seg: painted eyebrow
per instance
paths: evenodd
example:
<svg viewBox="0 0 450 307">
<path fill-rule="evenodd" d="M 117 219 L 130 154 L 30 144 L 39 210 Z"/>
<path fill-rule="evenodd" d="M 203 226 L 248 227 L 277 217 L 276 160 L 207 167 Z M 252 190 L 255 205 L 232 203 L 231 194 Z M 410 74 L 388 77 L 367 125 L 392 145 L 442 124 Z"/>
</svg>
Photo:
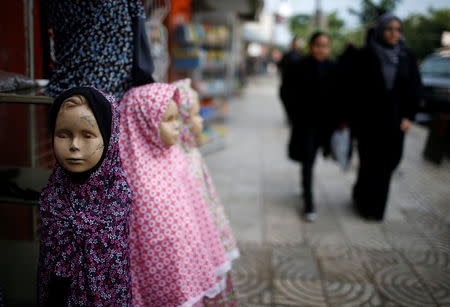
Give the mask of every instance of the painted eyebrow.
<svg viewBox="0 0 450 307">
<path fill-rule="evenodd" d="M 92 120 L 91 117 L 93 116 L 89 115 L 83 115 L 85 116 L 81 116 L 80 119 L 87 121 L 89 125 L 93 128 L 95 128 L 95 124 Z"/>
</svg>

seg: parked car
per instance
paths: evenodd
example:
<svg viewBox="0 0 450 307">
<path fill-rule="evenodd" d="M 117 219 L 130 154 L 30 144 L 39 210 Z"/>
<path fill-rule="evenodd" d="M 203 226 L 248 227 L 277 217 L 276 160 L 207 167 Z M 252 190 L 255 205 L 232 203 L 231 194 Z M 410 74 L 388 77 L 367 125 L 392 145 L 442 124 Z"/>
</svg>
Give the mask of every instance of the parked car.
<svg viewBox="0 0 450 307">
<path fill-rule="evenodd" d="M 433 113 L 450 113 L 450 49 L 437 52 L 430 55 L 425 58 L 420 66 L 420 70 L 422 78 L 423 88 L 423 98 L 420 107 L 420 112 Z"/>
<path fill-rule="evenodd" d="M 424 112 L 429 115 L 428 119 L 431 121 L 428 124 L 430 130 L 427 139 L 424 150 L 424 157 L 428 160 L 440 165 L 445 154 L 450 156 L 450 47 L 446 50 L 442 50 L 425 58 L 420 67 L 423 86 L 423 97 L 419 111 Z"/>
</svg>

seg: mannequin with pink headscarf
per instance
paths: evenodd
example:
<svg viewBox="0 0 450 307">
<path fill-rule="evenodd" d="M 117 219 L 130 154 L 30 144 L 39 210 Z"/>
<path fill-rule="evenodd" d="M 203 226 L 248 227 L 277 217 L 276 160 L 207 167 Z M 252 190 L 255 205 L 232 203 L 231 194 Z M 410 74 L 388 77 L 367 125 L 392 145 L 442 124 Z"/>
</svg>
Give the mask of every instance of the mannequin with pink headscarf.
<svg viewBox="0 0 450 307">
<path fill-rule="evenodd" d="M 199 98 L 197 92 L 192 88 L 190 79 L 183 79 L 172 83 L 180 90 L 180 104 L 179 113 L 181 122 L 179 143 L 189 166 L 189 170 L 201 192 L 201 196 L 208 206 L 215 227 L 220 237 L 222 245 L 227 253 L 227 257 L 231 262 L 239 257 L 239 251 L 235 240 L 232 233 L 229 221 L 221 204 L 205 162 L 198 148 L 203 125 L 203 118 L 199 115 L 200 105 Z M 237 302 L 231 279 L 231 276 L 227 276 L 227 288 L 219 295 L 213 299 L 205 299 L 204 304 L 208 306 L 234 306 Z"/>
<path fill-rule="evenodd" d="M 120 147 L 121 157 L 126 176 L 133 194 L 130 229 L 130 242 L 133 306 L 200 306 L 205 297 L 215 298 L 225 287 L 225 274 L 231 269 L 231 265 L 215 228 L 206 204 L 202 201 L 200 191 L 194 183 L 185 158 L 179 147 L 175 146 L 179 133 L 178 113 L 179 99 L 179 92 L 176 87 L 168 84 L 155 83 L 134 88 L 127 92 L 121 102 L 121 124 Z"/>
</svg>

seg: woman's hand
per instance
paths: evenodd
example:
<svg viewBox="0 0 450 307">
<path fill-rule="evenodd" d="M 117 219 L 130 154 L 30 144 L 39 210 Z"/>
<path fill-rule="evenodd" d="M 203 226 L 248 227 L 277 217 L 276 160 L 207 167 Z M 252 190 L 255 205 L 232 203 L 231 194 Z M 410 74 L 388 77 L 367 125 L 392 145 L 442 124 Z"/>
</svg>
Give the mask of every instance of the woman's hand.
<svg viewBox="0 0 450 307">
<path fill-rule="evenodd" d="M 400 129 L 404 132 L 408 132 L 408 131 L 410 128 L 412 124 L 410 120 L 405 118 L 403 118 L 401 122 Z"/>
</svg>

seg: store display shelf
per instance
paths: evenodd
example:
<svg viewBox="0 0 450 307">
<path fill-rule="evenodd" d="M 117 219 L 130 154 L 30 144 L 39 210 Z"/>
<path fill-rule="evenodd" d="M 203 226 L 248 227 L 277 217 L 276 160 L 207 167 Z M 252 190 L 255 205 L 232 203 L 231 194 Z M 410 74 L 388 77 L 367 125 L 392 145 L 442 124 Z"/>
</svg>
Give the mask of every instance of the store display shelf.
<svg viewBox="0 0 450 307">
<path fill-rule="evenodd" d="M 210 127 L 206 127 L 202 133 L 202 144 L 199 148 L 200 152 L 204 155 L 219 151 L 226 147 L 226 139 L 225 141 L 226 130 L 223 126 L 219 125 L 211 125 Z"/>
<path fill-rule="evenodd" d="M 203 67 L 203 72 L 206 73 L 221 73 L 223 74 L 225 70 L 226 69 L 224 65 L 219 65 L 215 66 L 207 66 Z"/>
<path fill-rule="evenodd" d="M 34 206 L 38 205 L 38 199 L 40 191 L 45 185 L 52 171 L 51 169 L 35 168 L 2 167 L 0 167 L 0 179 L 2 183 L 2 189 L 0 192 L 0 204 L 6 204 L 29 205 Z"/>
<path fill-rule="evenodd" d="M 226 44 L 210 44 L 204 43 L 200 45 L 200 46 L 205 49 L 218 50 L 226 50 L 228 48 Z"/>
<path fill-rule="evenodd" d="M 44 104 L 51 105 L 54 98 L 48 96 L 44 96 L 42 93 L 45 87 L 36 87 L 34 88 L 24 89 L 7 92 L 0 92 L 0 103 L 12 103 L 35 104 Z"/>
</svg>

